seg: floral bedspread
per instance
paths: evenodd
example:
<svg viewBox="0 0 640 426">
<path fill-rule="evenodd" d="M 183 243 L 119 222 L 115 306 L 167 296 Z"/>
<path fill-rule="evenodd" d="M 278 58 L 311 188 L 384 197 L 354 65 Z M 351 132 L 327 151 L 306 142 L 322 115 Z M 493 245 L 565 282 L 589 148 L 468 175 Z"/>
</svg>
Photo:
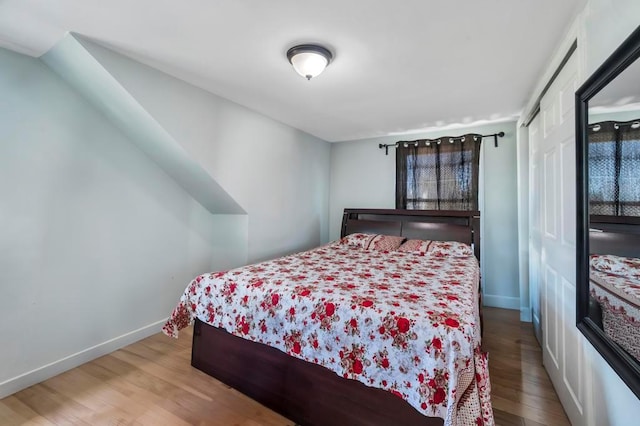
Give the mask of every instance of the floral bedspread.
<svg viewBox="0 0 640 426">
<path fill-rule="evenodd" d="M 596 270 L 592 268 L 590 272 L 590 295 L 601 305 L 602 313 L 603 329 L 607 335 L 636 358 L 640 360 L 640 281 L 634 279 Z"/>
<path fill-rule="evenodd" d="M 591 269 L 590 274 L 590 279 L 621 299 L 640 309 L 640 281 L 635 279 L 614 275 L 609 273 Z"/>
<path fill-rule="evenodd" d="M 591 255 L 590 260 L 591 270 L 590 274 L 591 278 L 603 287 L 635 306 L 640 308 L 640 259 L 623 257 L 611 255 Z"/>
<path fill-rule="evenodd" d="M 494 425 L 490 396 L 490 385 L 486 354 L 481 352 L 478 304 L 479 268 L 476 258 L 448 258 L 421 256 L 414 253 L 364 250 L 335 242 L 309 251 L 241 268 L 198 276 L 190 283 L 163 329 L 165 334 L 175 337 L 196 318 L 246 339 L 269 345 L 300 359 L 321 365 L 346 378 L 357 380 L 369 386 L 385 389 L 402 398 L 424 415 L 443 418 L 446 425 Z"/>
</svg>

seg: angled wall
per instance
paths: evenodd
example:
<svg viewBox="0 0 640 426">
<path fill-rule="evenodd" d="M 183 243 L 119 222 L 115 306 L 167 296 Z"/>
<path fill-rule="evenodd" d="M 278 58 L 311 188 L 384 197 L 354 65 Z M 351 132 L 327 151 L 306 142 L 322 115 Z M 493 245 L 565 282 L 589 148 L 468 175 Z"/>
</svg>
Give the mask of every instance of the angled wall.
<svg viewBox="0 0 640 426">
<path fill-rule="evenodd" d="M 213 270 L 221 270 L 319 245 L 328 239 L 329 144 L 85 40 L 81 42 L 69 35 L 39 60 L 0 49 L 0 192 L 3 200 L 0 215 L 0 279 L 3 295 L 0 299 L 0 333 L 5 343 L 0 354 L 0 398 L 158 331 L 189 281 L 197 274 Z"/>
<path fill-rule="evenodd" d="M 40 58 L 71 86 L 84 96 L 143 151 L 180 185 L 213 214 L 241 214 L 246 213 L 224 190 L 162 127 L 101 65 L 72 35 L 69 34 Z"/>
<path fill-rule="evenodd" d="M 0 335 L 2 339 L 0 354 L 0 398 L 18 390 L 158 331 L 189 281 L 197 274 L 212 270 L 224 269 L 246 263 L 247 215 L 214 215 L 137 147 L 134 142 L 40 60 L 0 49 L 0 277 Z"/>
<path fill-rule="evenodd" d="M 193 159 L 248 213 L 248 261 L 257 261 L 313 247 L 328 240 L 328 220 L 330 144 L 306 133 L 270 119 L 247 108 L 222 98 L 76 35 L 68 35 L 80 43 L 118 83 L 166 132 Z"/>
</svg>

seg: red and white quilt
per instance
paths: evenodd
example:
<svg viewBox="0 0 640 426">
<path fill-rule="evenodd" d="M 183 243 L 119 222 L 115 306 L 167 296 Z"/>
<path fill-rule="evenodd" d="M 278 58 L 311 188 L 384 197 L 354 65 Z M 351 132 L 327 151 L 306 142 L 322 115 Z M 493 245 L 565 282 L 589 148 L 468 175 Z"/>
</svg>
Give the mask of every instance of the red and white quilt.
<svg viewBox="0 0 640 426">
<path fill-rule="evenodd" d="M 449 258 L 422 256 L 410 252 L 365 250 L 336 242 L 313 250 L 241 268 L 198 276 L 190 283 L 163 329 L 166 334 L 175 337 L 196 318 L 237 336 L 274 347 L 292 356 L 321 365 L 346 378 L 357 380 L 369 386 L 385 389 L 402 398 L 424 415 L 445 419 L 445 425 L 494 425 L 490 396 L 490 385 L 486 354 L 481 352 L 478 304 L 479 269 L 476 258 Z"/>
</svg>

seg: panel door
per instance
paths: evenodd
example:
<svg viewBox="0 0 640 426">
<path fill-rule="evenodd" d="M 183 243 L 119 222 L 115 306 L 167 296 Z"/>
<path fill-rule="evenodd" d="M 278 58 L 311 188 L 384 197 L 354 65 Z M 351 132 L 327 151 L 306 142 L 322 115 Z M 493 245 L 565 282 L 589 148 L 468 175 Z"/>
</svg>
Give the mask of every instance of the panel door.
<svg viewBox="0 0 640 426">
<path fill-rule="evenodd" d="M 532 229 L 534 248 L 539 248 L 539 262 L 533 275 L 537 274 L 539 308 L 543 355 L 543 362 L 568 416 L 573 424 L 584 424 L 583 365 L 582 346 L 579 333 L 575 323 L 575 190 L 576 186 L 575 163 L 575 121 L 574 98 L 577 87 L 577 60 L 575 54 L 566 64 L 542 100 L 536 139 L 538 143 L 536 153 L 532 157 L 531 164 L 537 187 L 535 198 L 540 207 L 536 221 L 537 230 Z"/>
</svg>

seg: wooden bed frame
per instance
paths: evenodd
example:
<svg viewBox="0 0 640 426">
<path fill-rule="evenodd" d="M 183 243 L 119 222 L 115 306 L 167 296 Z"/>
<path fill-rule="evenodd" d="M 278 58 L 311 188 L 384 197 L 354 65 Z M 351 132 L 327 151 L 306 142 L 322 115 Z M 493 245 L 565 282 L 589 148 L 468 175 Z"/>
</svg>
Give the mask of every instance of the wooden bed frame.
<svg viewBox="0 0 640 426">
<path fill-rule="evenodd" d="M 368 387 L 357 381 L 342 378 L 326 368 L 291 357 L 277 349 L 234 336 L 221 329 L 196 320 L 193 337 L 192 365 L 299 424 L 307 426 L 340 425 L 368 425 L 439 426 L 444 424 L 441 418 L 425 417 L 403 400 L 384 390 Z M 362 232 L 404 236 L 408 238 L 457 241 L 473 244 L 476 257 L 480 256 L 480 232 L 479 212 L 394 210 L 384 209 L 345 209 L 340 237 L 353 233 Z"/>
<path fill-rule="evenodd" d="M 341 237 L 357 232 L 404 236 L 409 239 L 416 239 L 442 241 L 458 241 L 472 245 L 476 258 L 480 261 L 480 211 L 413 210 L 374 209 L 345 209 L 341 229 Z"/>
</svg>

